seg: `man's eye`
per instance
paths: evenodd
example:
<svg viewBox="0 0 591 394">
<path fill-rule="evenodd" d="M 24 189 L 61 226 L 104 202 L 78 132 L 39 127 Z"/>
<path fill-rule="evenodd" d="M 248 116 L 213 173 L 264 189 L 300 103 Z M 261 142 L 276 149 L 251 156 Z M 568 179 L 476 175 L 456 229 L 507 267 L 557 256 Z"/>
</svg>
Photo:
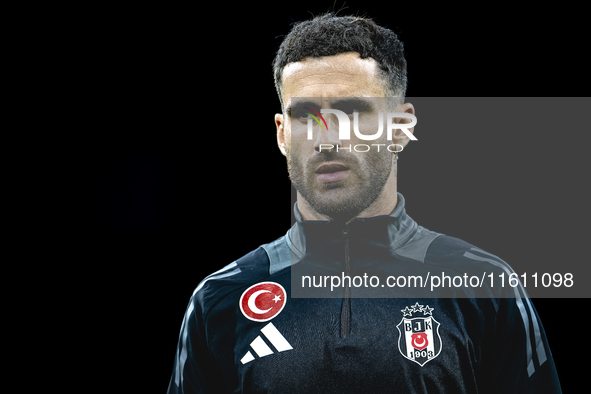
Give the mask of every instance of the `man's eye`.
<svg viewBox="0 0 591 394">
<path fill-rule="evenodd" d="M 311 115 L 309 111 L 301 111 L 297 110 L 299 111 L 292 111 L 291 116 L 292 119 L 298 119 L 303 120 L 312 119 Z"/>
<path fill-rule="evenodd" d="M 304 119 L 308 119 L 311 118 L 311 114 L 309 113 L 304 112 L 300 112 L 295 116 L 298 118 Z"/>
</svg>

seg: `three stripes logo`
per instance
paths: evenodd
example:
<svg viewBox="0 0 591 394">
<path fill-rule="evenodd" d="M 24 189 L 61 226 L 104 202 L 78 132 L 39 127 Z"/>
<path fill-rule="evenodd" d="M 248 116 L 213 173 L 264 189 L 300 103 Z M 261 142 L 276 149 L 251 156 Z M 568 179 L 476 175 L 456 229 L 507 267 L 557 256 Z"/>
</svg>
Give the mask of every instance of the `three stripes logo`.
<svg viewBox="0 0 591 394">
<path fill-rule="evenodd" d="M 294 349 L 272 323 L 269 323 L 261 329 L 262 333 L 277 351 L 277 352 L 281 352 Z M 259 358 L 275 353 L 267 344 L 259 334 L 251 343 L 250 346 Z M 249 349 L 241 360 L 241 364 L 245 364 L 256 359 Z"/>
</svg>

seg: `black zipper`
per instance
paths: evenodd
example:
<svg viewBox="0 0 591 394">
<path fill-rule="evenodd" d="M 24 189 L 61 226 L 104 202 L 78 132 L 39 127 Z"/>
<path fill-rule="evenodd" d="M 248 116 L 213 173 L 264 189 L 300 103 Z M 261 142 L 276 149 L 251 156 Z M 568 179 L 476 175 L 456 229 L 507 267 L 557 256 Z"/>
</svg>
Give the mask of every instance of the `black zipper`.
<svg viewBox="0 0 591 394">
<path fill-rule="evenodd" d="M 341 330 L 340 334 L 341 338 L 349 338 L 351 329 L 351 292 L 350 283 L 346 282 L 344 286 L 342 303 L 341 308 Z M 346 223 L 344 228 L 342 231 L 342 235 L 345 241 L 345 259 L 344 270 L 346 276 L 351 277 L 351 272 L 349 250 L 349 230 L 348 223 Z"/>
</svg>

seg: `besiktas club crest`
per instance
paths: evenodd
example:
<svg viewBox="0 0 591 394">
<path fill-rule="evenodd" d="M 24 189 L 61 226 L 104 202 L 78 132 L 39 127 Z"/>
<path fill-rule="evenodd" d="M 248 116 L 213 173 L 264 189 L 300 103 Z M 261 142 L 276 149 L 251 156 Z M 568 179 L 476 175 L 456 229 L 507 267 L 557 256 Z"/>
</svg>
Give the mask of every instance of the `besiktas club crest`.
<svg viewBox="0 0 591 394">
<path fill-rule="evenodd" d="M 440 323 L 435 320 L 432 315 L 433 308 L 417 304 L 409 308 L 408 305 L 403 311 L 403 317 L 399 324 L 396 326 L 399 332 L 398 347 L 401 354 L 406 358 L 417 363 L 422 367 L 428 362 L 435 358 L 440 354 L 442 347 L 442 342 L 439 333 L 439 329 Z"/>
</svg>

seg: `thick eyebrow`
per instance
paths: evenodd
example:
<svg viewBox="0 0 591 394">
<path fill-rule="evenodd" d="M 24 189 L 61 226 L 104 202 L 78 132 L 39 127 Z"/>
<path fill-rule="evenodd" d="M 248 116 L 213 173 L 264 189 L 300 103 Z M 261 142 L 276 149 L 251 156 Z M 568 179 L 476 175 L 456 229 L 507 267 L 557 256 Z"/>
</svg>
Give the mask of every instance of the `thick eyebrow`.
<svg viewBox="0 0 591 394">
<path fill-rule="evenodd" d="M 340 98 L 337 98 L 331 105 L 332 108 L 337 109 L 344 108 L 349 109 L 353 108 L 363 110 L 371 110 L 375 109 L 375 104 L 373 98 L 353 97 L 344 97 Z M 293 108 L 299 108 L 308 107 L 318 109 L 320 108 L 317 102 L 309 100 L 297 100 L 295 104 L 291 103 L 286 107 L 286 112 L 288 116 L 291 116 Z"/>
<path fill-rule="evenodd" d="M 299 100 L 297 100 L 294 106 L 293 102 L 286 106 L 286 111 L 287 115 L 291 117 L 292 109 L 292 108 L 296 108 L 299 109 L 305 107 L 309 107 L 317 109 L 319 109 L 318 103 L 313 101 Z"/>
</svg>

